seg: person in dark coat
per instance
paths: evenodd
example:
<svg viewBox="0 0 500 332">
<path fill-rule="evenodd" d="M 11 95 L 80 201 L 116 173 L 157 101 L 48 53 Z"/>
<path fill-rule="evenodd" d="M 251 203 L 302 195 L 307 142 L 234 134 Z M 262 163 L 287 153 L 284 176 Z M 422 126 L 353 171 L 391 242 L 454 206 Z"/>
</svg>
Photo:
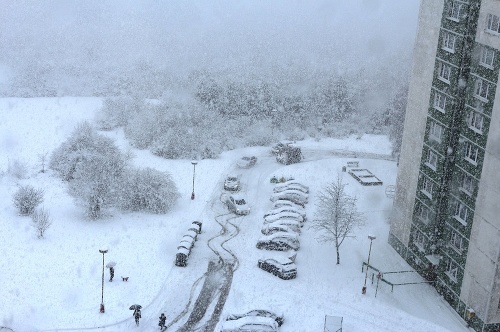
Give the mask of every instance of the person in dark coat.
<svg viewBox="0 0 500 332">
<path fill-rule="evenodd" d="M 114 275 L 114 267 L 110 267 L 110 280 L 108 281 L 112 282 Z"/>
<path fill-rule="evenodd" d="M 135 309 L 133 315 L 135 319 L 136 325 L 139 326 L 139 320 L 141 317 L 141 313 L 140 309 Z"/>
<path fill-rule="evenodd" d="M 161 330 L 163 330 L 165 327 L 166 317 L 163 312 L 162 314 L 161 312 L 161 316 L 159 318 L 159 324 L 158 324 Z"/>
</svg>

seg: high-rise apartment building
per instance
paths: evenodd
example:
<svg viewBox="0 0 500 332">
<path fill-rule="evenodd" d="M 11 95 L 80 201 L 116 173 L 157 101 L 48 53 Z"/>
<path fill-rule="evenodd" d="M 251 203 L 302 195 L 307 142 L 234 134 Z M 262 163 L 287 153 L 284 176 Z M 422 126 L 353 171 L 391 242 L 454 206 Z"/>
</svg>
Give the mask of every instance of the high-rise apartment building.
<svg viewBox="0 0 500 332">
<path fill-rule="evenodd" d="M 499 89 L 500 53 L 500 0 L 422 0 L 406 114 L 389 240 L 390 244 L 409 264 L 430 281 L 451 306 L 477 331 L 500 331 L 500 93 Z"/>
</svg>

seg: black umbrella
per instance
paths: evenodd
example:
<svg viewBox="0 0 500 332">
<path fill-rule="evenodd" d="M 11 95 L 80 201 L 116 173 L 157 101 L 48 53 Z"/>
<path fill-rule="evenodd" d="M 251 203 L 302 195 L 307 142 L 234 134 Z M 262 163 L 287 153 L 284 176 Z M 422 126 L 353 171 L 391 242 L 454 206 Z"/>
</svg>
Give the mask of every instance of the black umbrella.
<svg viewBox="0 0 500 332">
<path fill-rule="evenodd" d="M 129 310 L 138 310 L 142 308 L 142 306 L 137 304 L 133 304 L 135 305 L 130 306 Z"/>
</svg>

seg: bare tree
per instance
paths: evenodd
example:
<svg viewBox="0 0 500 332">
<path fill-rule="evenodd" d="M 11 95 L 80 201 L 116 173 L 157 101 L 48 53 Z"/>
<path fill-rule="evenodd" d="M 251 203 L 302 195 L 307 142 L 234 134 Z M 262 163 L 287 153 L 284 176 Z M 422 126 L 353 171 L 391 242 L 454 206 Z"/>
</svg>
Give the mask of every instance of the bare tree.
<svg viewBox="0 0 500 332">
<path fill-rule="evenodd" d="M 45 165 L 47 164 L 48 160 L 48 153 L 49 152 L 45 151 L 42 153 L 38 154 L 38 160 L 42 169 L 41 170 L 42 173 L 45 173 Z"/>
<path fill-rule="evenodd" d="M 44 193 L 43 189 L 35 189 L 32 185 L 27 185 L 19 188 L 13 197 L 13 201 L 14 205 L 19 211 L 20 215 L 31 215 L 34 211 L 37 206 L 43 201 L 43 197 Z"/>
<path fill-rule="evenodd" d="M 44 209 L 45 208 L 41 208 L 34 211 L 31 216 L 33 225 L 34 228 L 35 226 L 36 233 L 38 238 L 43 238 L 44 236 L 45 231 L 49 228 L 52 223 L 48 210 Z"/>
<path fill-rule="evenodd" d="M 310 228 L 316 231 L 318 235 L 316 239 L 320 242 L 334 242 L 336 249 L 337 264 L 340 264 L 340 260 L 339 247 L 347 237 L 354 237 L 353 230 L 363 224 L 364 219 L 362 214 L 358 212 L 356 207 L 357 199 L 356 197 L 348 195 L 345 189 L 346 185 L 338 175 L 337 180 L 327 185 L 325 189 L 319 194 L 319 200 L 315 217 L 311 224 Z"/>
</svg>

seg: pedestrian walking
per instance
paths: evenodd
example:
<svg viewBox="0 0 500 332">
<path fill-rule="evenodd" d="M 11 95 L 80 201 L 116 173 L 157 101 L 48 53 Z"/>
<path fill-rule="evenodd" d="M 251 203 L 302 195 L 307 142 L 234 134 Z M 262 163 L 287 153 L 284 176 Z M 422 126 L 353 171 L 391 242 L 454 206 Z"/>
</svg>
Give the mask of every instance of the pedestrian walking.
<svg viewBox="0 0 500 332">
<path fill-rule="evenodd" d="M 139 326 L 139 320 L 141 317 L 141 313 L 140 309 L 135 309 L 133 315 L 135 319 L 136 325 Z"/>
<path fill-rule="evenodd" d="M 164 313 L 161 313 L 160 317 L 159 318 L 159 324 L 158 324 L 160 328 L 160 330 L 163 330 L 165 328 L 166 316 L 165 317 Z"/>
<path fill-rule="evenodd" d="M 109 280 L 111 283 L 114 277 L 114 267 L 111 266 L 110 269 L 110 280 Z"/>
</svg>

